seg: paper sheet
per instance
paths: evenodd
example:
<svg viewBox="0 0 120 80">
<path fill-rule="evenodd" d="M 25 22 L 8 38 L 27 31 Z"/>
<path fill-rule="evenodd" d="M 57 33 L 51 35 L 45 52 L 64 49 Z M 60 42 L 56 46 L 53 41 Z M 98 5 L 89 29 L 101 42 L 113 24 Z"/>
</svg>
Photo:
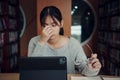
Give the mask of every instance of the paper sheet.
<svg viewBox="0 0 120 80">
<path fill-rule="evenodd" d="M 104 78 L 104 80 L 120 80 L 120 78 Z"/>
<path fill-rule="evenodd" d="M 101 80 L 101 78 L 99 76 L 95 77 L 85 77 L 79 76 L 81 77 L 75 76 L 71 76 L 71 80 Z"/>
<path fill-rule="evenodd" d="M 78 76 L 71 76 L 71 80 L 103 80 L 99 77 L 101 76 L 92 77 L 88 77 Z M 107 78 L 103 77 L 104 80 L 120 80 L 120 78 Z"/>
</svg>

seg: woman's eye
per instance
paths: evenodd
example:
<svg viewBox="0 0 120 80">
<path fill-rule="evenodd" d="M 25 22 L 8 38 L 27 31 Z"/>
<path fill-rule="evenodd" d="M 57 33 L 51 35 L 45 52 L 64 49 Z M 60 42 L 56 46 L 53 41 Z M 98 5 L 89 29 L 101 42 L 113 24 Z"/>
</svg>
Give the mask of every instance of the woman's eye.
<svg viewBox="0 0 120 80">
<path fill-rule="evenodd" d="M 44 27 L 45 27 L 49 25 L 45 24 Z"/>
<path fill-rule="evenodd" d="M 56 27 L 55 23 L 54 25 L 51 26 Z"/>
</svg>

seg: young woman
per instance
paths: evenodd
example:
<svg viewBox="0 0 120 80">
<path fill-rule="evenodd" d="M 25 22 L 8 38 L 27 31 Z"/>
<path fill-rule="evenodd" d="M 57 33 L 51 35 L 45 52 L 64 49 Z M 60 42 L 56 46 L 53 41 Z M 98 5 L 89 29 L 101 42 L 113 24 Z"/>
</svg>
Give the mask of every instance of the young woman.
<svg viewBox="0 0 120 80">
<path fill-rule="evenodd" d="M 68 73 L 75 73 L 75 66 L 78 69 L 81 74 L 88 76 L 93 76 L 97 75 L 101 67 L 101 64 L 97 58 L 97 54 L 92 54 L 90 60 L 88 60 L 79 42 L 75 39 L 71 37 L 69 38 L 63 35 L 63 23 L 62 16 L 60 11 L 57 7 L 53 6 L 47 6 L 41 11 L 40 16 L 40 21 L 42 28 L 42 34 L 38 36 L 32 38 L 30 41 L 28 49 L 28 56 L 30 57 L 47 56 L 65 56 L 67 59 L 67 69 Z"/>
</svg>

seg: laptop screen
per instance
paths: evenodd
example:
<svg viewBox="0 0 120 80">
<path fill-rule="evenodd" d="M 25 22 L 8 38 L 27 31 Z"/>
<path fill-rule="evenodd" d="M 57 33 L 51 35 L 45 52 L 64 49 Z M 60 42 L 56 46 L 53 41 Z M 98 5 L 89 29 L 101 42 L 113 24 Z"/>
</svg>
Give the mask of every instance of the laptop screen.
<svg viewBox="0 0 120 80">
<path fill-rule="evenodd" d="M 19 61 L 20 75 L 20 80 L 67 80 L 67 62 L 65 57 L 21 57 Z"/>
</svg>

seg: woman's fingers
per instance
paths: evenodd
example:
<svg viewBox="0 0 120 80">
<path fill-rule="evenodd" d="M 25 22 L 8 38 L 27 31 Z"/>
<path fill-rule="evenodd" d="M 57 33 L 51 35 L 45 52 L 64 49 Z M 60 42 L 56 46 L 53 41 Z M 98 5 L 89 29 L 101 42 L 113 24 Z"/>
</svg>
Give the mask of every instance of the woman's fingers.
<svg viewBox="0 0 120 80">
<path fill-rule="evenodd" d="M 43 29 L 43 32 L 44 36 L 49 37 L 50 37 L 53 31 L 53 29 L 51 27 L 47 26 Z"/>
<path fill-rule="evenodd" d="M 94 68 L 101 68 L 101 65 L 98 59 L 96 61 L 95 59 L 92 65 Z"/>
<path fill-rule="evenodd" d="M 93 67 L 99 69 L 101 68 L 101 64 L 97 63 L 95 63 L 94 62 Z"/>
<path fill-rule="evenodd" d="M 97 59 L 97 54 L 92 54 L 90 59 L 89 60 L 89 66 L 90 64 L 92 68 L 95 69 L 100 69 L 101 68 L 101 64 L 98 58 Z"/>
</svg>

